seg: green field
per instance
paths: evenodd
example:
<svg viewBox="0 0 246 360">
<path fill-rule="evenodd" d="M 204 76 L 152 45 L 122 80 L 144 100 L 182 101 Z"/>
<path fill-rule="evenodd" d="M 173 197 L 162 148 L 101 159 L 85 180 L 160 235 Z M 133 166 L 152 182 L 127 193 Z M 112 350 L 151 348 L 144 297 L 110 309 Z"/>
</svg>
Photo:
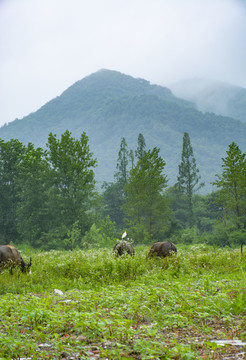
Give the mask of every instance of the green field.
<svg viewBox="0 0 246 360">
<path fill-rule="evenodd" d="M 218 345 L 214 340 L 227 340 L 236 339 L 246 343 L 246 254 L 241 255 L 239 249 L 212 248 L 201 246 L 178 247 L 178 255 L 163 259 L 147 259 L 148 247 L 137 247 L 135 257 L 124 256 L 117 259 L 110 249 L 65 251 L 35 252 L 22 251 L 23 258 L 28 261 L 32 257 L 31 274 L 23 274 L 18 270 L 11 276 L 6 269 L 0 275 L 0 359 L 175 359 L 222 359 L 231 358 L 243 359 L 246 354 L 246 346 Z"/>
</svg>

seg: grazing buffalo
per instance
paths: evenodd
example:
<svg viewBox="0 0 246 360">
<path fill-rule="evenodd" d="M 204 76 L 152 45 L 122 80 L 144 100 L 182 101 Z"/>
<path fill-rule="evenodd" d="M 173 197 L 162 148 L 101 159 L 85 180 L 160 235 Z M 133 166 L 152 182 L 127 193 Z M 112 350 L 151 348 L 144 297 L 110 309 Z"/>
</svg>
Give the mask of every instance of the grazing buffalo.
<svg viewBox="0 0 246 360">
<path fill-rule="evenodd" d="M 154 255 L 161 257 L 164 257 L 162 258 L 169 256 L 173 253 L 177 253 L 177 249 L 175 245 L 171 242 L 157 242 L 153 244 L 149 252 L 148 256 L 150 257 Z"/>
<path fill-rule="evenodd" d="M 127 254 L 131 255 L 131 256 L 135 254 L 135 251 L 132 244 L 129 242 L 125 240 L 121 240 L 114 246 L 113 251 L 117 256 L 122 256 L 123 254 Z"/>
<path fill-rule="evenodd" d="M 19 252 L 14 246 L 10 245 L 4 245 L 0 246 L 0 268 L 9 267 L 10 269 L 11 275 L 14 267 L 20 266 L 22 272 L 27 272 L 31 265 L 31 257 L 30 259 L 30 263 L 26 264 L 21 256 Z"/>
</svg>

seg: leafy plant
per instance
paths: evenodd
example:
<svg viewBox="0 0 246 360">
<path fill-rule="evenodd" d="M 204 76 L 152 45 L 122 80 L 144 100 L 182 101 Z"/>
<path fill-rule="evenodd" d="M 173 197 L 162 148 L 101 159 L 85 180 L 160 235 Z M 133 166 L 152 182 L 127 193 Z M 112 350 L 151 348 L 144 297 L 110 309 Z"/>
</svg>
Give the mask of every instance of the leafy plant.
<svg viewBox="0 0 246 360">
<path fill-rule="evenodd" d="M 199 359 L 209 356 L 209 351 L 213 349 L 215 357 L 219 358 L 220 347 L 211 348 L 208 343 L 213 338 L 239 338 L 245 341 L 245 296 L 244 292 L 246 260 L 245 255 L 240 256 L 239 249 L 224 249 L 198 245 L 179 245 L 177 257 L 147 259 L 148 247 L 136 247 L 135 257 L 125 256 L 118 258 L 112 255 L 112 249 L 101 249 L 37 252 L 31 253 L 33 263 L 31 275 L 15 272 L 12 276 L 5 270 L 0 276 L 0 357 L 8 359 L 23 357 L 43 358 L 60 356 L 89 358 L 95 356 L 114 358 L 169 359 L 177 358 L 188 359 Z"/>
</svg>

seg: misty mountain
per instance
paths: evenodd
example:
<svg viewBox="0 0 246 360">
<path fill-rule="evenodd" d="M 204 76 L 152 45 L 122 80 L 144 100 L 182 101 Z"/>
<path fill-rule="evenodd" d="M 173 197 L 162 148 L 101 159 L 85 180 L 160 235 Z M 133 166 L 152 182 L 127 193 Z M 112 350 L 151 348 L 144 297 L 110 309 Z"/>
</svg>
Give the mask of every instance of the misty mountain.
<svg viewBox="0 0 246 360">
<path fill-rule="evenodd" d="M 0 128 L 0 138 L 6 140 L 17 138 L 25 144 L 31 142 L 38 146 L 45 147 L 50 132 L 59 136 L 68 129 L 74 137 L 79 137 L 82 132 L 86 132 L 89 138 L 90 149 L 99 162 L 96 171 L 96 178 L 100 185 L 104 181 L 112 181 L 115 170 L 121 139 L 125 137 L 129 149 L 135 150 L 137 146 L 137 139 L 139 132 L 144 135 L 147 148 L 159 147 L 161 155 L 166 162 L 166 173 L 169 179 L 169 185 L 175 184 L 181 159 L 183 132 L 189 132 L 193 149 L 202 180 L 206 182 L 206 191 L 211 189 L 210 182 L 215 180 L 215 174 L 221 172 L 221 158 L 225 156 L 229 144 L 234 140 L 244 152 L 245 150 L 246 124 L 234 119 L 198 111 L 192 103 L 178 98 L 167 88 L 151 84 L 143 79 L 137 79 L 119 72 L 107 70 L 101 70 L 80 80 L 67 89 L 59 96 L 48 102 L 37 111 L 20 120 L 18 119 Z"/>
<path fill-rule="evenodd" d="M 235 86 L 221 82 L 196 78 L 179 82 L 170 86 L 173 93 L 177 96 L 192 102 L 196 105 L 197 109 L 203 112 L 211 112 L 220 115 L 231 117 L 242 121 L 242 122 L 246 123 L 246 89 L 241 87 Z"/>
</svg>

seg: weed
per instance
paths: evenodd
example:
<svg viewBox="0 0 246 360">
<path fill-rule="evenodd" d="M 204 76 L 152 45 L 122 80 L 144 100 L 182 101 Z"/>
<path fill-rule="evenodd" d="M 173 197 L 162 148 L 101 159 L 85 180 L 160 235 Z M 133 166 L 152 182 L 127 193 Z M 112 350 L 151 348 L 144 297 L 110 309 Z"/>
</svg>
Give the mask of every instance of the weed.
<svg viewBox="0 0 246 360">
<path fill-rule="evenodd" d="M 211 349 L 217 354 L 220 349 L 211 347 L 209 342 L 211 338 L 236 336 L 245 339 L 245 279 L 244 275 L 246 259 L 244 255 L 239 257 L 239 250 L 214 249 L 190 246 L 179 250 L 178 255 L 164 259 L 146 259 L 148 248 L 138 248 L 134 257 L 124 256 L 118 259 L 108 249 L 40 252 L 31 254 L 33 261 L 32 274 L 24 274 L 17 272 L 10 276 L 6 270 L 0 276 L 0 357 L 10 359 L 24 357 L 42 358 L 49 357 L 55 358 L 61 354 L 63 358 L 78 357 L 88 359 L 97 353 L 101 358 L 124 359 L 197 359 L 201 356 L 206 356 Z M 61 294 L 54 293 L 54 289 L 61 289 Z"/>
</svg>

